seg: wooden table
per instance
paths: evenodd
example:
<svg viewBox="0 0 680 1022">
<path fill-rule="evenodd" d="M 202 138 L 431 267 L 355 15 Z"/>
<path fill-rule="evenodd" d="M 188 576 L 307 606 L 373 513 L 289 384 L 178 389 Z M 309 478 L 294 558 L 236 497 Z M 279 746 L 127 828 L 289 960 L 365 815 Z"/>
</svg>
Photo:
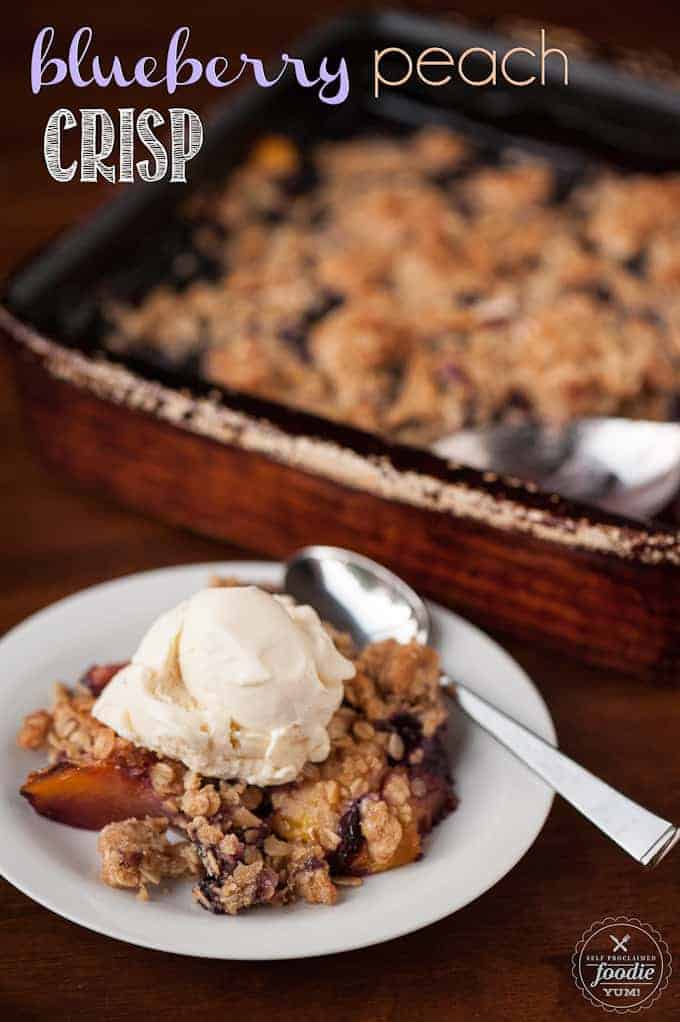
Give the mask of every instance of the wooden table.
<svg viewBox="0 0 680 1022">
<path fill-rule="evenodd" d="M 0 885 L 0 1005 L 7 1019 L 103 1020 L 213 1018 L 317 1020 L 486 1019 L 499 1020 L 598 1019 L 598 1010 L 585 1003 L 571 980 L 570 961 L 575 942 L 591 923 L 607 915 L 637 916 L 655 925 L 680 955 L 678 855 L 647 875 L 566 807 L 557 803 L 539 840 L 516 869 L 490 892 L 454 916 L 423 931 L 374 948 L 313 961 L 241 964 L 186 959 L 131 947 L 87 931 L 50 914 L 5 883 Z M 0 420 L 4 449 L 1 468 L 0 533 L 2 547 L 1 632 L 28 614 L 81 587 L 130 572 L 176 563 L 238 556 L 238 551 L 161 525 L 75 490 L 46 473 L 27 445 L 5 363 L 0 364 Z M 33 98 L 25 82 L 28 53 L 35 31 L 46 23 L 65 28 L 93 22 L 109 53 L 154 53 L 154 41 L 189 20 L 199 53 L 215 52 L 217 36 L 225 49 L 275 52 L 309 20 L 302 1 L 255 23 L 238 4 L 219 8 L 219 23 L 205 9 L 188 11 L 173 3 L 157 4 L 157 16 L 136 24 L 132 3 L 89 12 L 84 4 L 69 0 L 57 14 L 45 4 L 29 4 L 7 24 L 1 59 L 5 79 L 0 180 L 9 208 L 4 212 L 0 249 L 0 272 L 100 198 L 95 186 L 58 185 L 48 179 L 39 153 L 45 116 L 57 105 L 86 105 L 74 90 Z M 680 819 L 680 730 L 677 693 L 610 676 L 515 642 L 505 644 L 537 682 L 551 706 L 563 748 L 631 795 L 669 818 Z M 563 6 L 566 22 L 621 41 L 655 42 L 680 53 L 680 24 L 670 10 L 647 10 L 642 24 L 617 6 L 617 24 L 603 6 L 599 18 L 586 3 L 556 4 L 550 15 L 556 21 Z M 680 980 L 676 976 L 648 1017 L 659 1021 L 680 1015 Z M 459 4 L 486 14 L 501 8 L 499 4 Z M 541 4 L 524 4 L 523 11 L 541 16 Z M 127 96 L 111 106 L 139 102 L 140 96 Z M 327 2 L 323 9 L 342 9 L 343 4 Z"/>
</svg>

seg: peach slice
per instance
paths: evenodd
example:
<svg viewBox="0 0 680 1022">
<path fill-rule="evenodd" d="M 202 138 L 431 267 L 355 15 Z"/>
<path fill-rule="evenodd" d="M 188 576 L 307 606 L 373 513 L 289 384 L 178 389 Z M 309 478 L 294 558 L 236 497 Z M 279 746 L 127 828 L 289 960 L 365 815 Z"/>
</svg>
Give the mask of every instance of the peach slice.
<svg viewBox="0 0 680 1022">
<path fill-rule="evenodd" d="M 147 770 L 106 762 L 84 765 L 61 762 L 46 769 L 32 772 L 21 789 L 21 794 L 29 801 L 36 812 L 48 818 L 81 829 L 98 830 L 110 823 L 132 818 L 171 815 L 163 806 L 163 799 L 154 790 Z"/>
</svg>

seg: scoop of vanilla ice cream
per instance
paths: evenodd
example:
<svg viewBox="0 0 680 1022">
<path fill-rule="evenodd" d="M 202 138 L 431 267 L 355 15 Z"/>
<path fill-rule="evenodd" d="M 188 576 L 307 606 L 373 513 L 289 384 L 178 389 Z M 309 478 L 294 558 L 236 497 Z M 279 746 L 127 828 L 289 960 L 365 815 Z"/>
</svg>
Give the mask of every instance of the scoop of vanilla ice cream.
<svg viewBox="0 0 680 1022">
<path fill-rule="evenodd" d="M 330 747 L 327 725 L 343 698 L 343 682 L 355 675 L 353 664 L 339 653 L 312 607 L 294 605 L 290 600 L 250 586 L 205 589 L 158 618 L 144 637 L 130 664 L 116 674 L 93 705 L 93 715 L 125 739 L 182 762 L 206 776 L 241 779 L 259 786 L 293 781 L 306 761 L 320 762 L 327 757 Z"/>
</svg>

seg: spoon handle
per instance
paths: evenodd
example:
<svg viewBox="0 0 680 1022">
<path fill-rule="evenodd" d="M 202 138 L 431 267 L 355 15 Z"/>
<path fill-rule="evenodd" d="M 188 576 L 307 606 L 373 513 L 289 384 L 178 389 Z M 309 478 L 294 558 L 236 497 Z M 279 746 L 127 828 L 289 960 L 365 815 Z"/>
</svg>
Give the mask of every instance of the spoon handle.
<svg viewBox="0 0 680 1022">
<path fill-rule="evenodd" d="M 652 867 L 658 864 L 678 841 L 680 830 L 668 821 L 651 813 L 590 773 L 531 731 L 491 705 L 468 688 L 443 677 L 442 683 L 448 693 L 468 716 L 499 741 L 591 822 L 643 866 Z"/>
</svg>

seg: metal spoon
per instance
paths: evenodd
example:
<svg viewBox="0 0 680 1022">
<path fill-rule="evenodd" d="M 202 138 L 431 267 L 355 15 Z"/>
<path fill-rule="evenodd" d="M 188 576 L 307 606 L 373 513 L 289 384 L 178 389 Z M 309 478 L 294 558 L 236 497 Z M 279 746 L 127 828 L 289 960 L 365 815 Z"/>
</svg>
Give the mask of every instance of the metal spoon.
<svg viewBox="0 0 680 1022">
<path fill-rule="evenodd" d="M 506 423 L 480 429 L 463 430 L 439 440 L 432 446 L 435 452 L 450 462 L 535 481 L 543 490 L 588 503 L 632 518 L 649 519 L 660 511 L 680 492 L 680 424 L 673 422 L 637 421 L 618 418 L 592 418 L 578 420 L 559 426 L 530 422 Z"/>
<path fill-rule="evenodd" d="M 297 552 L 286 564 L 285 589 L 298 601 L 312 605 L 325 620 L 350 633 L 358 645 L 390 637 L 403 641 L 427 642 L 431 630 L 429 613 L 423 600 L 396 575 L 370 559 L 340 548 L 311 545 Z M 461 684 L 442 675 L 442 686 L 467 715 L 508 749 L 589 820 L 643 866 L 652 867 L 660 862 L 680 838 L 680 830 L 668 821 L 658 817 L 603 782 L 528 729 Z"/>
</svg>

